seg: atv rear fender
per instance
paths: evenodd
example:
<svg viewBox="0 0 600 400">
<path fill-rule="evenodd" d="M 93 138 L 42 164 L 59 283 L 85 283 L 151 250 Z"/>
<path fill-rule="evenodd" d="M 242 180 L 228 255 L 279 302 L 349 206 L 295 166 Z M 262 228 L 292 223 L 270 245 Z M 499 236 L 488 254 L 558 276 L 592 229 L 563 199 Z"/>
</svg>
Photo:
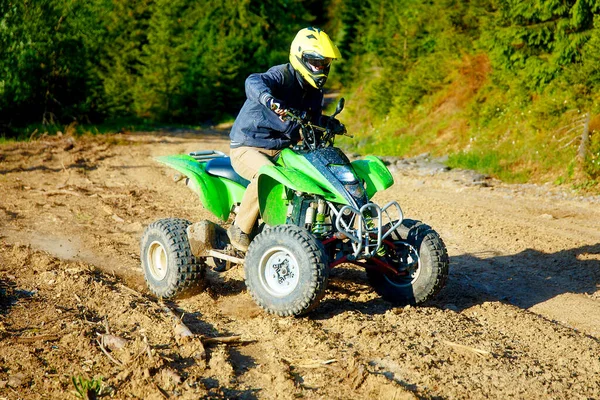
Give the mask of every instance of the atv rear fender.
<svg viewBox="0 0 600 400">
<path fill-rule="evenodd" d="M 206 162 L 199 162 L 189 155 L 183 154 L 166 156 L 156 157 L 155 160 L 172 168 L 183 174 L 189 179 L 187 185 L 198 195 L 203 206 L 221 220 L 227 220 L 231 211 L 233 204 L 240 203 L 245 189 L 243 186 L 235 182 L 208 174 L 205 170 Z"/>
<path fill-rule="evenodd" d="M 359 178 L 365 182 L 367 196 L 370 198 L 376 193 L 393 185 L 394 180 L 389 170 L 380 159 L 374 156 L 366 156 L 365 159 L 353 161 L 351 164 Z"/>
</svg>

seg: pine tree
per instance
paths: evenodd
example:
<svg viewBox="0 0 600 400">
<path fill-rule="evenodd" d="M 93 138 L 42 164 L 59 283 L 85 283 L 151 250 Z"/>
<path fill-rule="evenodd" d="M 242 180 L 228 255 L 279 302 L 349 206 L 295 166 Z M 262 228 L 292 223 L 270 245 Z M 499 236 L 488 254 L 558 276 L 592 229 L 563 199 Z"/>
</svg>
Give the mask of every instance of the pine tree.
<svg viewBox="0 0 600 400">
<path fill-rule="evenodd" d="M 77 120 L 90 111 L 90 104 L 86 90 L 91 81 L 86 62 L 91 49 L 83 44 L 86 34 L 82 27 L 90 20 L 82 1 L 65 2 L 56 0 L 40 0 L 36 1 L 8 2 L 4 0 L 0 5 L 0 74 L 2 80 L 0 84 L 0 118 L 6 124 L 28 121 L 39 121 L 50 122 L 62 120 Z"/>
<path fill-rule="evenodd" d="M 141 65 L 142 47 L 147 41 L 147 33 L 151 16 L 150 7 L 152 0 L 133 0 L 125 2 L 112 0 L 92 0 L 99 19 L 103 42 L 102 46 L 96 54 L 91 67 L 102 83 L 94 95 L 99 107 L 104 115 L 113 118 L 135 116 L 134 102 L 136 98 L 136 86 L 141 74 L 142 63 Z"/>
<path fill-rule="evenodd" d="M 136 82 L 134 93 L 135 97 L 134 104 L 135 110 L 138 115 L 156 120 L 171 120 L 177 117 L 180 110 L 184 74 L 190 59 L 189 50 L 189 45 L 193 30 L 193 26 L 190 22 L 195 20 L 198 16 L 188 0 L 156 0 L 150 7 L 151 14 L 147 34 L 147 43 L 142 46 L 142 50 L 139 56 L 139 77 Z"/>
<path fill-rule="evenodd" d="M 556 78 L 560 76 L 565 66 L 581 61 L 582 48 L 590 37 L 594 16 L 600 12 L 600 4 L 593 0 L 568 0 L 564 1 L 540 0 L 525 2 L 513 0 L 498 1 L 498 14 L 490 30 L 491 36 L 489 44 L 495 66 L 512 74 L 516 74 L 528 90 L 539 91 Z"/>
<path fill-rule="evenodd" d="M 305 12 L 301 5 L 295 4 L 293 9 L 285 0 L 246 1 L 228 0 L 223 1 L 211 0 L 203 3 L 193 30 L 193 36 L 190 46 L 191 59 L 185 78 L 184 87 L 187 109 L 190 116 L 199 119 L 218 119 L 223 115 L 235 115 L 245 99 L 244 82 L 249 73 L 263 71 L 275 64 L 287 62 L 290 43 L 299 28 L 306 26 Z"/>
</svg>

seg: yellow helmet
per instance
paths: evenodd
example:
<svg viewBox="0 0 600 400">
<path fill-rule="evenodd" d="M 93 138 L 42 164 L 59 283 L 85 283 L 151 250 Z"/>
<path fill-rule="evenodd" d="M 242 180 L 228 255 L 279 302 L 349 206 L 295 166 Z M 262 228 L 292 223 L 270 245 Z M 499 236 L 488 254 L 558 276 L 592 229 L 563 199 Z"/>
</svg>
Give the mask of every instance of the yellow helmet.
<svg viewBox="0 0 600 400">
<path fill-rule="evenodd" d="M 327 79 L 331 63 L 333 59 L 341 58 L 341 54 L 336 46 L 325 32 L 317 28 L 309 27 L 299 31 L 292 42 L 290 50 L 290 62 L 293 68 L 312 86 L 318 89 L 322 88 Z"/>
</svg>

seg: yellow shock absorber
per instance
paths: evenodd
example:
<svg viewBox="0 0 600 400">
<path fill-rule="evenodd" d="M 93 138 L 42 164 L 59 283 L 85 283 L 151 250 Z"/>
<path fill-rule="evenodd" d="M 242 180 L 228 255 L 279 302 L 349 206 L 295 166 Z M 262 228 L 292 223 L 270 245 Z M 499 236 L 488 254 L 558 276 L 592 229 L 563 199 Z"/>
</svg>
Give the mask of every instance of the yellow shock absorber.
<svg viewBox="0 0 600 400">
<path fill-rule="evenodd" d="M 326 202 L 322 199 L 318 199 L 317 211 L 315 221 L 312 232 L 317 236 L 321 236 L 326 232 L 326 228 L 324 224 L 325 220 Z"/>
</svg>

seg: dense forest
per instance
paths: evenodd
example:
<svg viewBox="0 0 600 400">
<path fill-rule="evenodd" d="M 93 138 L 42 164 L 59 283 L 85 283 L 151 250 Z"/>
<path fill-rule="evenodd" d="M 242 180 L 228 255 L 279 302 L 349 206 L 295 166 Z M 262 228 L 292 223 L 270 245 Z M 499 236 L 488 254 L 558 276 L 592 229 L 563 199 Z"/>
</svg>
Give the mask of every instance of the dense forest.
<svg viewBox="0 0 600 400">
<path fill-rule="evenodd" d="M 473 168 L 510 181 L 542 181 L 594 187 L 600 179 L 600 68 L 600 3 L 596 0 L 449 0 L 427 1 L 405 0 L 202 0 L 0 0 L 0 136 L 17 136 L 35 124 L 88 126 L 128 120 L 159 124 L 207 124 L 234 118 L 244 100 L 243 83 L 247 75 L 287 61 L 289 45 L 298 29 L 312 25 L 325 29 L 341 50 L 344 59 L 335 63 L 326 88 L 347 97 L 347 110 L 341 116 L 356 136 L 341 142 L 345 147 L 375 154 L 403 156 L 428 152 L 435 156 L 447 156 L 450 166 Z"/>
</svg>

